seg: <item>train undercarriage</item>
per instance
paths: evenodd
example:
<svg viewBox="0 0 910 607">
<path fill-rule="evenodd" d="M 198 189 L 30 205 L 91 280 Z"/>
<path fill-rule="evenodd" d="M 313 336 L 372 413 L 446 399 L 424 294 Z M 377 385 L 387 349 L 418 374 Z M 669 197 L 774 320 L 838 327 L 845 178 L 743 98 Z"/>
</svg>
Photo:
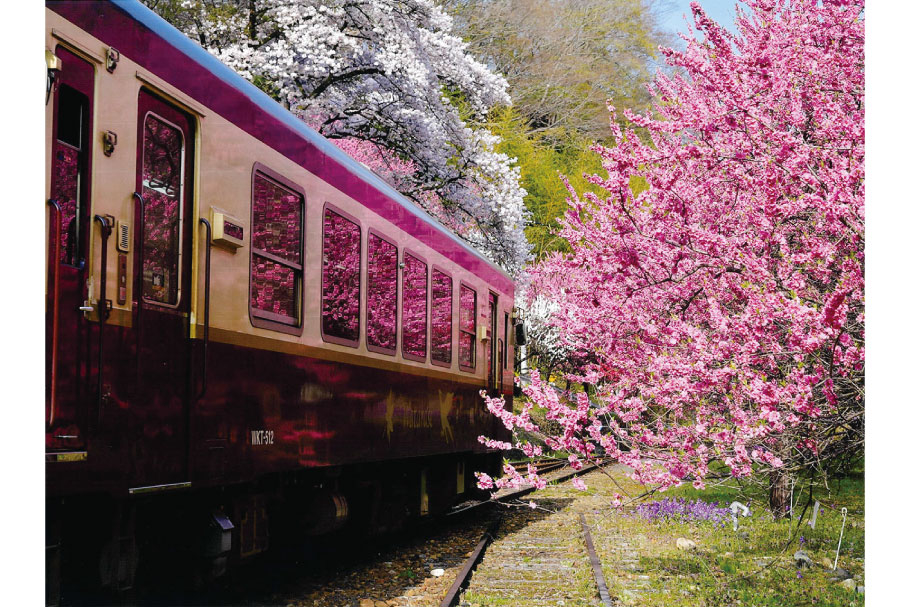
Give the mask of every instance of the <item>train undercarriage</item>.
<svg viewBox="0 0 910 607">
<path fill-rule="evenodd" d="M 107 495 L 88 495 L 48 498 L 46 505 L 46 596 L 48 605 L 74 605 L 103 598 L 115 601 L 142 587 L 199 588 L 211 583 L 274 548 L 292 549 L 314 539 L 372 537 L 393 534 L 419 518 L 442 516 L 459 502 L 485 497 L 473 481 L 475 471 L 495 473 L 501 465 L 501 455 L 464 453 L 269 475 L 251 483 L 195 491 L 117 498 Z"/>
</svg>

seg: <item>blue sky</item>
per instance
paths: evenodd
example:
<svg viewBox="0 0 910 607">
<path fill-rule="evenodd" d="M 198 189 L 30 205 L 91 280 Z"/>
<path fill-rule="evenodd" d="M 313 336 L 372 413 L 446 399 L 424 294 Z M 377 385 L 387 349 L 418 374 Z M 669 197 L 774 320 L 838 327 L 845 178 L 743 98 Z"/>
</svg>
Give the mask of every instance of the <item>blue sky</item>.
<svg viewBox="0 0 910 607">
<path fill-rule="evenodd" d="M 690 6 L 690 0 L 665 0 L 657 5 L 662 15 L 661 24 L 663 28 L 671 33 L 681 32 L 688 33 L 687 22 L 692 23 L 692 16 Z M 736 0 L 698 0 L 702 7 L 708 16 L 730 31 L 734 31 L 734 24 Z"/>
</svg>

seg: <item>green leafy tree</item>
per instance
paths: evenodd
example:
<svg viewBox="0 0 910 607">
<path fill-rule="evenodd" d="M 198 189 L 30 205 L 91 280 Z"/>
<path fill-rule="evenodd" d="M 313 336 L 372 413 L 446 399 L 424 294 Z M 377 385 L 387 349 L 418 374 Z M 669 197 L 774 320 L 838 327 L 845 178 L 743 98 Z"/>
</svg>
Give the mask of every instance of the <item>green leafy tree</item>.
<svg viewBox="0 0 910 607">
<path fill-rule="evenodd" d="M 659 0 L 443 0 L 442 4 L 455 16 L 455 28 L 468 42 L 472 55 L 493 67 L 508 80 L 514 105 L 527 119 L 530 133 L 545 135 L 549 140 L 570 143 L 579 135 L 598 141 L 610 140 L 608 101 L 618 108 L 640 110 L 647 106 L 649 96 L 646 88 L 660 59 L 658 46 L 673 42 L 657 25 L 661 7 Z"/>
</svg>

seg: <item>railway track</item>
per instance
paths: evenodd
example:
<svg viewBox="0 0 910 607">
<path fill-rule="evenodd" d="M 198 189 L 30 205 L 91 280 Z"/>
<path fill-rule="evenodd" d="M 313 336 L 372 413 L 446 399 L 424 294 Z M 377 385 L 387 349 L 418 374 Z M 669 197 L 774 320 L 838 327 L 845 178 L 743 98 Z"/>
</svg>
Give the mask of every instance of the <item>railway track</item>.
<svg viewBox="0 0 910 607">
<path fill-rule="evenodd" d="M 599 605 L 609 607 L 613 605 L 584 514 L 569 512 L 559 498 L 542 498 L 537 507 L 551 513 L 535 521 L 512 524 L 508 521 L 494 520 L 454 580 L 439 607 L 448 607 L 492 604 L 506 604 L 524 607 L 581 606 Z M 572 471 L 550 480 L 551 484 L 572 478 L 578 472 Z M 499 498 L 503 500 L 526 495 L 529 491 L 517 491 Z M 502 538 L 497 533 L 501 525 L 503 529 Z M 496 550 L 490 550 L 495 542 Z"/>
<path fill-rule="evenodd" d="M 566 459 L 548 458 L 533 461 L 539 475 L 547 474 L 551 472 L 560 470 L 568 466 Z M 521 461 L 512 464 L 516 471 L 523 475 L 527 473 L 529 461 Z"/>
</svg>

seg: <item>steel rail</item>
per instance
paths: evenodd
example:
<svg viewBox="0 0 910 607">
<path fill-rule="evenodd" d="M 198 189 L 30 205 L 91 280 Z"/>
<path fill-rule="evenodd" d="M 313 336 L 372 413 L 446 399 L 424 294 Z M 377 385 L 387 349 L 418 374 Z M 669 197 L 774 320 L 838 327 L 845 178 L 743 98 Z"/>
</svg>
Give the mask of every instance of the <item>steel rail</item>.
<svg viewBox="0 0 910 607">
<path fill-rule="evenodd" d="M 531 493 L 537 490 L 534 486 L 530 486 L 524 488 L 512 490 L 489 498 L 480 502 L 449 512 L 447 516 L 459 515 L 464 512 L 491 504 L 499 502 L 505 499 L 512 499 L 522 497 Z M 562 474 L 547 479 L 548 484 L 552 483 L 557 484 L 569 479 L 586 474 L 598 468 L 596 465 L 590 465 L 577 470 L 571 470 Z"/>
<path fill-rule="evenodd" d="M 467 587 L 471 575 L 481 561 L 484 554 L 500 525 L 502 517 L 500 514 L 493 522 L 477 545 L 469 558 L 462 567 L 458 575 L 441 603 L 439 607 L 454 607 L 459 604 L 459 598 L 462 591 Z M 449 513 L 449 515 L 461 514 L 475 508 L 492 504 L 505 498 L 517 498 L 531 493 L 537 490 L 534 486 L 508 492 L 495 498 L 491 498 L 468 507 Z M 591 465 L 578 470 L 573 470 L 549 479 L 548 484 L 552 483 L 556 484 L 592 471 L 599 467 Z M 607 602 L 607 607 L 612 607 L 612 603 Z"/>
<path fill-rule="evenodd" d="M 594 546 L 590 533 L 590 529 L 586 521 L 584 514 L 580 512 L 579 517 L 579 521 L 582 527 L 587 551 L 592 567 L 601 602 L 604 607 L 613 607 L 603 574 L 602 565 Z"/>
<path fill-rule="evenodd" d="M 502 518 L 501 513 L 490 525 L 487 530 L 467 561 L 462 567 L 460 571 L 446 595 L 442 601 L 439 607 L 453 607 L 458 604 L 461 591 L 466 588 L 472 574 L 474 570 L 481 560 L 488 546 L 492 541 L 500 525 Z"/>
</svg>

